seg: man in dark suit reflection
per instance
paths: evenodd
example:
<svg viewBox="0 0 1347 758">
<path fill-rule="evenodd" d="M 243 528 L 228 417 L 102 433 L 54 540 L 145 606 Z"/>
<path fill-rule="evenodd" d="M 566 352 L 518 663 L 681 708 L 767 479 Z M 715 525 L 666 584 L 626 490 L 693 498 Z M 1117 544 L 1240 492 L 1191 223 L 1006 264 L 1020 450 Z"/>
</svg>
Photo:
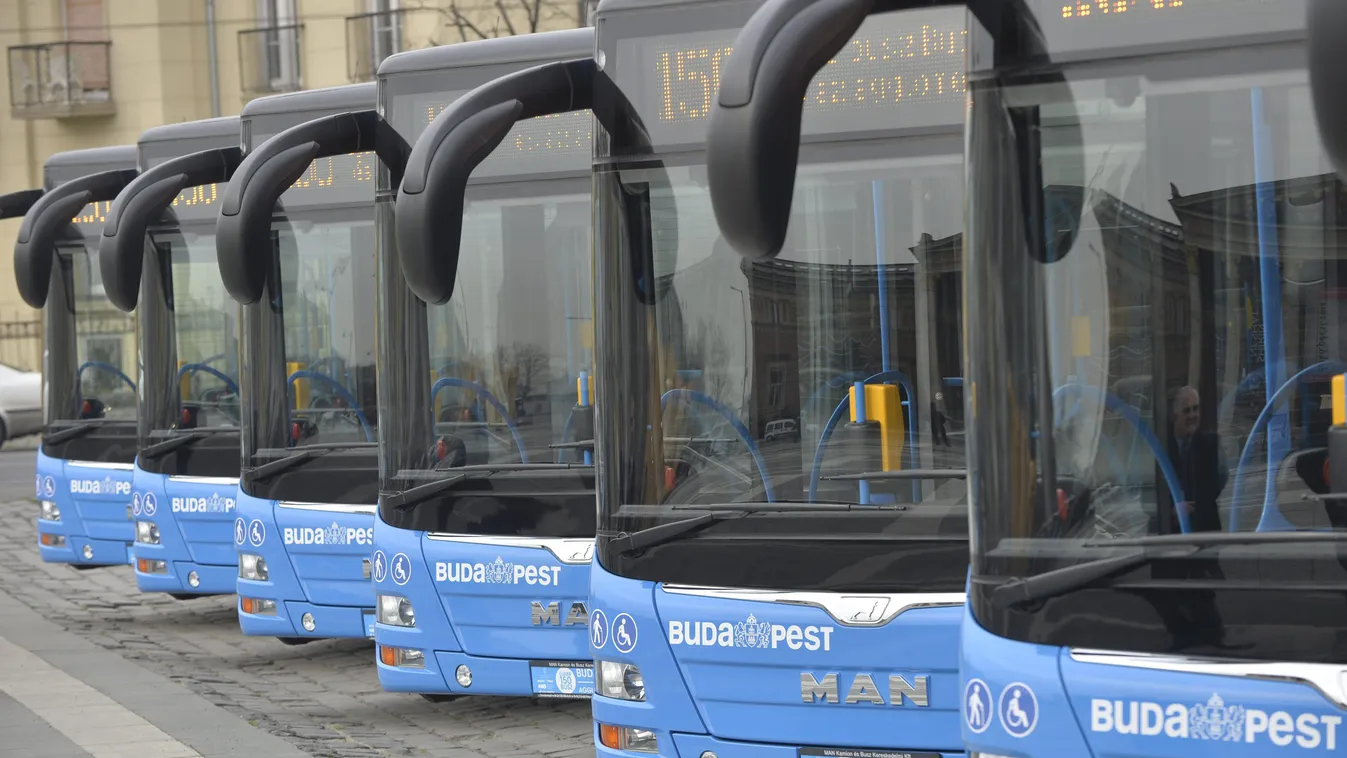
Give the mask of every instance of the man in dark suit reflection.
<svg viewBox="0 0 1347 758">
<path fill-rule="evenodd" d="M 1172 504 L 1168 518 L 1158 517 L 1161 532 L 1180 533 L 1179 508 L 1187 515 L 1191 533 L 1222 531 L 1218 499 L 1228 480 L 1228 472 L 1221 455 L 1219 437 L 1214 431 L 1202 428 L 1199 393 L 1190 386 L 1184 386 L 1174 394 L 1171 405 L 1168 453 L 1182 491 L 1183 501 Z M 1161 581 L 1181 580 L 1191 588 L 1154 590 L 1148 594 L 1171 637 L 1171 651 L 1232 650 L 1225 640 L 1225 630 L 1211 586 L 1225 580 L 1216 552 L 1212 557 L 1179 558 L 1159 561 L 1152 566 L 1152 578 Z M 1162 494 L 1158 499 L 1161 509 L 1172 500 Z"/>
<path fill-rule="evenodd" d="M 1171 431 L 1168 441 L 1168 452 L 1175 469 L 1185 500 L 1175 506 L 1185 512 L 1193 532 L 1222 531 L 1222 524 L 1217 501 L 1228 480 L 1228 472 L 1221 454 L 1219 439 L 1215 431 L 1201 429 L 1200 399 L 1196 389 L 1186 385 L 1175 394 L 1171 407 Z M 1170 532 L 1179 532 L 1179 519 L 1177 511 L 1170 519 L 1160 519 Z"/>
</svg>

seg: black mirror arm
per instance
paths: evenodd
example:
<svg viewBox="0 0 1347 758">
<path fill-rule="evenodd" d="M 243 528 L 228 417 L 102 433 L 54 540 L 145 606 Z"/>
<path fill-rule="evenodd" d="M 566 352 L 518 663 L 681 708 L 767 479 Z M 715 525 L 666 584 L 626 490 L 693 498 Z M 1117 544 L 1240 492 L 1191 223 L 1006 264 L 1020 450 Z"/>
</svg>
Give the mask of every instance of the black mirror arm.
<svg viewBox="0 0 1347 758">
<path fill-rule="evenodd" d="M 33 308 L 40 308 L 45 305 L 55 258 L 55 244 L 71 223 L 76 213 L 88 203 L 110 201 L 135 178 L 137 172 L 133 169 L 100 172 L 80 177 L 60 185 L 45 193 L 35 201 L 25 215 L 17 236 L 14 261 L 17 286 L 24 301 Z"/>
<path fill-rule="evenodd" d="M 1347 30 L 1347 4 L 1333 0 L 1309 0 L 1307 11 L 1308 53 L 1310 87 L 1320 139 L 1329 158 L 1339 176 L 1347 180 L 1347 88 L 1347 47 L 1343 43 Z"/>
<path fill-rule="evenodd" d="M 466 185 L 473 170 L 495 149 L 519 120 L 591 108 L 597 68 L 592 58 L 545 64 L 507 75 L 474 89 L 450 105 L 434 119 L 410 151 L 397 198 L 396 227 L 399 259 L 408 285 L 419 298 L 433 305 L 449 301 L 456 279 Z"/>
<path fill-rule="evenodd" d="M 0 195 L 0 219 L 20 218 L 24 216 L 44 193 L 43 189 L 28 189 Z"/>
<path fill-rule="evenodd" d="M 282 195 L 305 172 L 312 161 L 319 158 L 374 150 L 384 161 L 397 161 L 400 149 L 388 130 L 380 128 L 376 110 L 367 110 L 325 116 L 290 128 L 267 140 L 247 155 L 237 169 L 225 190 L 217 223 L 217 242 L 218 260 L 223 281 L 231 296 L 242 304 L 250 304 L 261 297 L 270 263 L 271 247 L 271 222 L 276 205 Z"/>
<path fill-rule="evenodd" d="M 175 198 L 186 188 L 228 181 L 242 160 L 242 150 L 235 146 L 190 154 L 167 161 L 140 174 L 114 200 L 103 229 L 99 247 L 100 258 L 99 263 L 107 296 L 116 307 L 127 312 L 133 311 L 137 303 L 145 249 L 144 238 L 150 224 L 164 215 Z"/>
<path fill-rule="evenodd" d="M 821 68 L 845 46 L 869 14 L 946 6 L 966 6 L 985 27 L 1007 40 L 1009 49 L 995 53 L 1024 57 L 1042 52 L 1042 38 L 1032 14 L 1026 12 L 1020 0 L 767 0 L 742 28 L 721 74 L 721 85 L 712 106 L 706 151 L 709 189 L 715 216 L 725 239 L 744 257 L 756 260 L 775 258 L 784 244 L 790 217 L 807 87 Z M 1012 34 L 1005 25 L 1015 24 Z"/>
</svg>

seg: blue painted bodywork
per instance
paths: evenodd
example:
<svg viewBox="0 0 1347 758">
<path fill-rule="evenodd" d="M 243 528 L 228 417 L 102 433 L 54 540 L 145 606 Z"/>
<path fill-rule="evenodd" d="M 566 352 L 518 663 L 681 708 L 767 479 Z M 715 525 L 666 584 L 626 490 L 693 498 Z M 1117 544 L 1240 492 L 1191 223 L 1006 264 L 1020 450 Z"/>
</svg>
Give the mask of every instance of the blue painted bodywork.
<svg viewBox="0 0 1347 758">
<path fill-rule="evenodd" d="M 434 694 L 480 694 L 514 696 L 579 697 L 592 693 L 593 681 L 587 629 L 592 540 L 565 540 L 583 562 L 565 562 L 550 549 L 459 541 L 394 527 L 376 518 L 374 579 L 376 592 L 410 599 L 416 613 L 414 628 L 376 623 L 375 638 L 377 645 L 423 650 L 426 667 L 417 669 L 378 664 L 379 681 L 385 690 Z M 466 664 L 473 674 L 470 688 L 456 682 L 455 670 Z M 534 625 L 533 604 L 538 603 L 547 621 Z"/>
<path fill-rule="evenodd" d="M 963 736 L 969 750 L 1011 756 L 1068 755 L 1113 758 L 1144 756 L 1148 758 L 1189 758 L 1200 755 L 1218 755 L 1230 758 L 1283 755 L 1340 755 L 1347 747 L 1347 709 L 1333 703 L 1313 687 L 1303 683 L 1088 662 L 1074 659 L 1070 649 L 1009 640 L 989 633 L 968 612 L 964 621 L 961 667 L 964 705 Z M 983 719 L 969 718 L 972 691 L 989 693 L 996 704 Z M 1036 702 L 1036 710 L 1020 706 L 1019 713 L 1035 716 L 1027 730 L 1010 714 L 1009 701 L 1018 688 L 1022 702 Z"/>
<path fill-rule="evenodd" d="M 131 544 L 134 538 L 134 526 L 131 519 L 132 469 L 122 464 L 71 461 L 49 457 L 39 450 L 36 466 L 36 498 L 54 502 L 60 511 L 60 521 L 37 519 L 38 533 L 65 536 L 65 547 L 50 547 L 39 544 L 40 557 L 46 562 L 88 565 L 123 565 L 131 562 Z M 84 558 L 86 546 L 92 551 L 92 557 Z"/>
<path fill-rule="evenodd" d="M 237 568 L 231 536 L 236 507 L 237 479 L 173 476 L 148 472 L 137 466 L 134 471 L 133 515 L 137 521 L 150 521 L 158 527 L 160 540 L 158 545 L 134 542 L 132 550 L 136 562 L 142 559 L 165 561 L 166 573 L 145 573 L 136 568 L 137 587 L 143 592 L 164 592 L 178 594 L 233 594 Z M 200 580 L 194 588 L 188 580 L 193 572 Z"/>
<path fill-rule="evenodd" d="M 240 627 L 245 635 L 258 636 L 331 638 L 360 638 L 373 636 L 374 593 L 368 572 L 373 540 L 374 507 L 281 502 L 253 497 L 239 490 L 237 518 L 231 522 L 235 555 L 246 553 L 260 555 L 266 562 L 269 577 L 263 581 L 234 577 L 237 594 L 244 597 L 273 600 L 276 604 L 276 615 L 260 615 L 238 611 Z M 315 622 L 312 632 L 303 628 L 302 617 L 309 613 Z"/>
<path fill-rule="evenodd" d="M 785 758 L 801 755 L 827 755 L 829 747 L 874 752 L 878 755 L 960 755 L 958 676 L 960 608 L 950 607 L 909 611 L 878 628 L 844 627 L 819 607 L 670 593 L 660 584 L 617 577 L 595 564 L 591 589 L 591 649 L 596 660 L 632 663 L 642 671 L 646 701 L 635 702 L 599 696 L 592 698 L 595 723 L 650 729 L 656 732 L 660 755 L 696 758 L 709 749 L 722 758 Z M 929 705 L 892 704 L 888 683 L 894 674 L 906 677 L 928 676 Z M 821 681 L 836 673 L 842 702 L 804 701 L 801 682 L 806 672 Z M 858 675 L 869 674 L 879 690 L 869 693 L 885 702 L 846 702 L 846 695 Z M 599 755 L 642 755 L 598 747 Z M 822 748 L 801 754 L 801 748 Z M 700 644 L 688 644 L 689 634 Z"/>
</svg>

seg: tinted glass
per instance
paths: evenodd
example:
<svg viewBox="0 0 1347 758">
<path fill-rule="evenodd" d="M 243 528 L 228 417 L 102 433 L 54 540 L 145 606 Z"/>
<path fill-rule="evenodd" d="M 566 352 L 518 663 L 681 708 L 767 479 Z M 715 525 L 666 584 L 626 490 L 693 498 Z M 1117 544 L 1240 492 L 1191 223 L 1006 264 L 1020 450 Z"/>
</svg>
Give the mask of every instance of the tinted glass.
<svg viewBox="0 0 1347 758">
<path fill-rule="evenodd" d="M 175 376 L 180 404 L 197 408 L 194 426 L 237 426 L 239 422 L 239 322 L 238 305 L 228 294 L 220 277 L 213 225 L 191 224 L 172 231 L 156 232 L 150 236 L 161 249 L 167 248 L 171 265 L 173 304 L 172 312 L 178 365 Z M 203 189 L 210 191 L 215 187 L 211 185 Z"/>
<path fill-rule="evenodd" d="M 592 115 L 584 111 L 521 121 L 473 172 L 464 209 L 455 288 L 447 304 L 426 306 L 404 285 L 391 231 L 392 203 L 384 208 L 390 228 L 381 235 L 386 352 L 380 375 L 390 397 L 384 407 L 397 408 L 383 428 L 383 492 L 396 493 L 446 476 L 445 472 L 466 465 L 584 463 L 581 451 L 554 446 L 579 440 L 576 414 L 578 377 L 593 374 L 589 171 Z M 415 509 L 384 509 L 384 519 L 394 525 L 443 531 L 580 536 L 593 535 L 593 486 L 574 480 L 484 486 L 471 494 L 446 489 L 444 496 L 425 500 Z M 411 144 L 443 109 L 480 83 L 539 62 L 397 77 L 387 83 L 386 111 L 397 132 Z"/>
<path fill-rule="evenodd" d="M 974 608 L 983 624 L 999 632 L 1038 641 L 1156 651 L 1185 650 L 1283 660 L 1341 660 L 1345 648 L 1303 629 L 1341 626 L 1345 609 L 1325 600 L 1347 583 L 1347 552 L 1333 544 L 1237 544 L 1165 559 L 1033 608 L 996 609 L 984 593 L 1005 580 L 1126 552 L 1109 540 L 1191 532 L 1347 531 L 1347 510 L 1312 497 L 1324 491 L 1325 434 L 1330 420 L 1329 382 L 1347 345 L 1347 312 L 1341 308 L 1344 189 L 1320 151 L 1307 87 L 1302 45 L 1273 38 L 1258 44 L 1230 39 L 1230 47 L 1201 55 L 1155 55 L 1104 66 L 1060 68 L 1066 86 L 1058 90 L 1026 83 L 1013 68 L 973 93 L 969 288 L 970 373 L 978 385 L 978 433 L 973 451 L 977 493 Z M 1004 158 L 1010 104 L 1037 108 L 1043 124 L 1042 174 L 1049 232 L 1080 224 L 1073 238 L 1058 237 L 1062 261 L 1036 264 L 1017 243 L 1026 222 L 1009 198 L 1019 177 Z M 1248 20 L 1276 3 L 1237 2 L 1207 19 L 1218 29 Z M 1081 124 L 1079 143 L 1064 126 Z"/>
<path fill-rule="evenodd" d="M 723 54 L 755 4 L 716 4 L 698 12 L 640 11 L 609 16 L 601 42 L 610 71 L 655 138 L 657 156 L 596 164 L 599 411 L 599 560 L 608 571 L 635 578 L 697 585 L 863 591 L 960 591 L 966 574 L 967 510 L 963 482 L 959 231 L 962 226 L 963 10 L 924 12 L 869 21 L 808 89 L 806 132 L 786 245 L 774 260 L 749 263 L 718 237 L 699 147 L 705 135 L 706 92 L 713 92 Z M 766 507 L 647 550 L 625 550 L 622 535 L 695 517 L 709 506 L 720 512 Z M 861 430 L 849 426 L 851 385 L 869 380 L 865 407 L 884 427 Z M 618 157 L 640 149 L 609 137 L 601 146 Z M 650 39 L 650 28 L 671 33 Z"/>
</svg>

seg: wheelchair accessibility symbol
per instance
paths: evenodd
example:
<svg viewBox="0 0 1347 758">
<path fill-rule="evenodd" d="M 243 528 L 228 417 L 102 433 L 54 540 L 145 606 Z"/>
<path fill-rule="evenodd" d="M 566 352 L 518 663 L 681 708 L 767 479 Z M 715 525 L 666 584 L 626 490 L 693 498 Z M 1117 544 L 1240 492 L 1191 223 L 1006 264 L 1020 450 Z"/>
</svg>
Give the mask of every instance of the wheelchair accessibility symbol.
<svg viewBox="0 0 1347 758">
<path fill-rule="evenodd" d="M 633 617 L 626 613 L 620 613 L 613 619 L 611 631 L 614 647 L 619 653 L 628 654 L 634 649 L 638 636 L 637 626 Z"/>
<path fill-rule="evenodd" d="M 976 734 L 982 733 L 989 727 L 992 720 L 992 694 L 988 686 L 982 679 L 973 678 L 967 683 L 964 696 L 964 715 L 966 723 L 970 731 Z"/>
<path fill-rule="evenodd" d="M 606 645 L 609 635 L 608 620 L 605 613 L 601 610 L 596 610 L 590 615 L 591 637 L 591 645 L 597 650 L 601 650 Z"/>
<path fill-rule="evenodd" d="M 1000 696 L 998 706 L 998 715 L 1006 732 L 1012 737 L 1023 738 L 1032 733 L 1036 727 L 1038 716 L 1038 705 L 1035 695 L 1027 685 L 1016 681 L 1006 686 Z"/>
<path fill-rule="evenodd" d="M 410 579 L 410 560 L 406 554 L 402 553 L 398 553 L 392 557 L 390 569 L 391 577 L 394 583 L 400 586 L 407 584 Z"/>
</svg>

